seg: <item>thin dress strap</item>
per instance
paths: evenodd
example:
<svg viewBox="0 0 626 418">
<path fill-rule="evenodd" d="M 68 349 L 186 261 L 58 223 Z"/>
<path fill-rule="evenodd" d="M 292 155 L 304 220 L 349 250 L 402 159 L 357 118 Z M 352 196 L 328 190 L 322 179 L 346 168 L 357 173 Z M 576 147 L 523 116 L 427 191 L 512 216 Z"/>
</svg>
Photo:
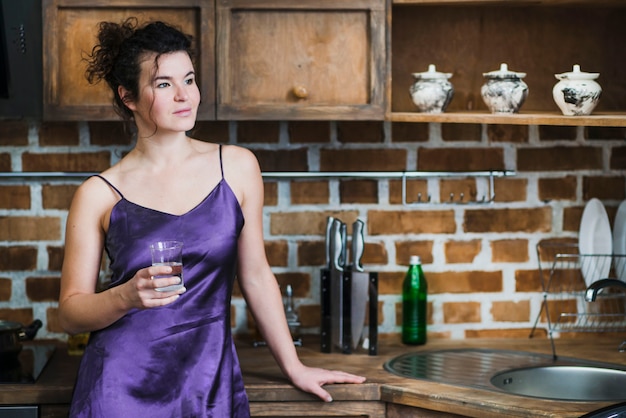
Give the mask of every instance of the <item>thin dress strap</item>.
<svg viewBox="0 0 626 418">
<path fill-rule="evenodd" d="M 223 145 L 219 144 L 219 155 L 220 167 L 222 179 L 224 179 L 224 175 L 222 159 L 222 146 Z"/>
<path fill-rule="evenodd" d="M 105 178 L 98 174 L 97 174 L 92 177 L 97 177 L 101 179 L 106 183 L 123 199 L 125 199 L 122 193 L 111 183 Z"/>
</svg>

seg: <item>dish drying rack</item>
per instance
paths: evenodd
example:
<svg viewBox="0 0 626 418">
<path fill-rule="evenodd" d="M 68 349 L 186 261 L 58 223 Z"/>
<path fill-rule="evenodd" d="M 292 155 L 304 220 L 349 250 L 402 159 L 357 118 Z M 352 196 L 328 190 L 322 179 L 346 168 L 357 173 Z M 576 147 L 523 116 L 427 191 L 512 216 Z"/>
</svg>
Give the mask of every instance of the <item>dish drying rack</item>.
<svg viewBox="0 0 626 418">
<path fill-rule="evenodd" d="M 539 322 L 543 319 L 547 324 L 553 356 L 556 360 L 556 352 L 553 333 L 570 332 L 626 332 L 626 287 L 616 286 L 608 286 L 598 291 L 595 300 L 590 302 L 585 299 L 589 286 L 603 279 L 613 279 L 626 280 L 626 254 L 580 254 L 576 244 L 539 243 L 536 248 L 543 293 L 542 305 L 529 336 L 532 338 Z M 626 340 L 619 347 L 620 351 L 626 351 Z"/>
</svg>

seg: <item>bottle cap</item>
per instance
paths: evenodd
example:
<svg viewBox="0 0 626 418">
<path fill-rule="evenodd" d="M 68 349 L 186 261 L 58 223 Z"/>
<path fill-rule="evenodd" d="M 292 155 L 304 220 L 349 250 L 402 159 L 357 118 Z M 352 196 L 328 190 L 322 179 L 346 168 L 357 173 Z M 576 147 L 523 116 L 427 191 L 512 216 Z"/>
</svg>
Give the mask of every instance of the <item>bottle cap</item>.
<svg viewBox="0 0 626 418">
<path fill-rule="evenodd" d="M 420 256 L 414 255 L 413 254 L 410 258 L 410 265 L 422 264 L 421 263 L 421 261 Z"/>
</svg>

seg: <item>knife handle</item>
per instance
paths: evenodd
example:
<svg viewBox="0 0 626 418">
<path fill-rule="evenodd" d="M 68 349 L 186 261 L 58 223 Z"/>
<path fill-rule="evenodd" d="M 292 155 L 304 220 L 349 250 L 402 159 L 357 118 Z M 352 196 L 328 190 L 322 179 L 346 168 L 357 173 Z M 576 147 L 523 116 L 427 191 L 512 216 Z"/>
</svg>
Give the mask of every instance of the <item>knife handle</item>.
<svg viewBox="0 0 626 418">
<path fill-rule="evenodd" d="M 341 222 L 341 227 L 340 231 L 341 235 L 341 252 L 340 263 L 343 268 L 347 267 L 349 263 L 348 264 L 348 259 L 347 236 L 347 226 L 345 223 Z"/>
<path fill-rule="evenodd" d="M 326 267 L 330 270 L 332 267 L 332 255 L 331 250 L 332 234 L 332 230 L 334 219 L 331 215 L 327 219 L 325 235 L 325 255 Z"/>
<path fill-rule="evenodd" d="M 364 222 L 358 219 L 353 223 L 352 228 L 353 228 L 352 235 L 351 251 L 353 270 L 360 272 L 364 271 L 361 263 L 361 259 L 364 251 L 364 236 L 363 232 L 364 226 Z"/>
<path fill-rule="evenodd" d="M 331 255 L 331 268 L 337 271 L 344 271 L 341 263 L 341 257 L 343 248 L 342 241 L 341 228 L 342 222 L 335 218 L 332 224 L 331 237 L 330 251 Z"/>
</svg>

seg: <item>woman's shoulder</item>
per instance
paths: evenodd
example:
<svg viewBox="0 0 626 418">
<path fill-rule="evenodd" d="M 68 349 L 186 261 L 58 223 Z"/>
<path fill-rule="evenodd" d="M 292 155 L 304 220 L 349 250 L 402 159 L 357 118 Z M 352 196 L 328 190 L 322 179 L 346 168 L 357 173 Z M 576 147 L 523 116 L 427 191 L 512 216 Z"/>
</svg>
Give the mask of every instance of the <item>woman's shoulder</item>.
<svg viewBox="0 0 626 418">
<path fill-rule="evenodd" d="M 222 145 L 222 159 L 224 168 L 230 167 L 231 168 L 235 168 L 239 170 L 248 170 L 259 171 L 259 165 L 257 157 L 251 150 L 241 146 L 235 145 Z"/>
</svg>

